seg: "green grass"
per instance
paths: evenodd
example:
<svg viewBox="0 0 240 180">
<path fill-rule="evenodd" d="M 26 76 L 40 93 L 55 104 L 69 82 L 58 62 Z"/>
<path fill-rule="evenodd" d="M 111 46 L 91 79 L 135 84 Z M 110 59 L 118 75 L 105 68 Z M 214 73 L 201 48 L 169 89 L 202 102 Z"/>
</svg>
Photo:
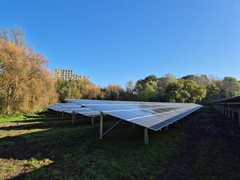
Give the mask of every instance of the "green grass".
<svg viewBox="0 0 240 180">
<path fill-rule="evenodd" d="M 19 124 L 13 123 L 11 117 L 9 122 L 5 116 L 4 123 L 0 124 L 0 132 L 1 136 L 0 143 L 0 167 L 6 167 L 0 169 L 0 179 L 10 178 L 23 174 L 26 179 L 53 179 L 56 177 L 62 179 L 135 179 L 140 177 L 143 179 L 147 178 L 152 179 L 163 176 L 167 169 L 167 165 L 172 156 L 177 152 L 184 138 L 182 133 L 175 130 L 171 130 L 160 133 L 150 133 L 150 140 L 151 144 L 148 146 L 143 145 L 143 129 L 139 127 L 132 129 L 131 125 L 125 123 L 121 124 L 102 140 L 98 139 L 99 126 L 97 122 L 92 126 L 90 120 L 84 120 L 72 126 L 70 120 L 42 120 L 38 122 L 32 122 L 28 120 Z M 110 126 L 113 122 L 109 121 L 104 124 L 105 127 Z M 21 120 L 18 115 L 16 119 Z M 34 118 L 40 120 L 38 116 Z M 4 153 L 3 149 L 8 149 Z"/>
<path fill-rule="evenodd" d="M 38 119 L 42 119 L 46 118 L 46 113 L 44 113 L 40 115 L 40 114 L 29 113 L 27 114 L 18 114 L 4 115 L 0 115 L 0 123 L 16 122 L 20 121 L 24 121 Z"/>
<path fill-rule="evenodd" d="M 15 122 L 16 121 L 23 120 L 27 120 L 28 119 L 25 115 L 19 114 L 16 114 L 12 115 L 0 115 L 0 123 Z"/>
<path fill-rule="evenodd" d="M 133 129 L 131 125 L 123 122 L 113 129 L 108 135 L 104 136 L 103 140 L 98 140 L 99 126 L 97 120 L 92 127 L 90 119 L 83 119 L 74 125 L 71 124 L 71 120 L 57 120 L 45 115 L 41 116 L 35 115 L 26 120 L 22 119 L 18 115 L 14 121 L 13 116 L 9 116 L 10 121 L 5 117 L 4 123 L 0 123 L 0 179 L 22 178 L 27 179 L 181 179 L 181 172 L 176 176 L 172 177 L 169 170 L 180 165 L 185 165 L 180 163 L 185 160 L 185 157 L 181 157 L 181 153 L 186 149 L 186 143 L 191 143 L 191 135 L 187 134 L 182 129 L 186 124 L 193 120 L 186 120 L 170 127 L 167 132 L 165 129 L 160 132 L 149 131 L 150 145 L 143 145 L 143 129 L 137 126 Z M 212 136 L 214 137 L 206 139 L 201 139 L 198 146 L 194 151 L 189 153 L 194 155 L 193 161 L 190 161 L 194 176 L 198 179 L 238 179 L 240 163 L 235 159 L 232 159 L 232 150 L 236 147 L 228 147 L 224 139 Z M 104 127 L 110 127 L 114 121 L 110 120 L 104 122 Z M 236 148 L 235 157 L 239 154 Z M 175 162 L 176 157 L 181 159 Z M 186 167 L 189 168 L 189 163 L 187 162 Z M 189 172 L 186 168 L 184 172 Z M 186 151 L 191 151 L 191 145 L 190 149 Z"/>
</svg>

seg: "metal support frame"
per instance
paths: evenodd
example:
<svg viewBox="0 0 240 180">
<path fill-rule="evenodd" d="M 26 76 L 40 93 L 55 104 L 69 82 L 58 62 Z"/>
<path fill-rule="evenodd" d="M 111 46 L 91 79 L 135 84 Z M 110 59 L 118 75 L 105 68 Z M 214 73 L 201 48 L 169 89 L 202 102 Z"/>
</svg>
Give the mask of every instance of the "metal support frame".
<svg viewBox="0 0 240 180">
<path fill-rule="evenodd" d="M 103 115 L 104 115 L 101 111 L 100 114 L 100 126 L 99 135 L 99 139 L 102 139 L 103 137 Z"/>
<path fill-rule="evenodd" d="M 64 112 L 62 110 L 61 112 L 61 117 L 62 121 L 64 117 Z"/>
<path fill-rule="evenodd" d="M 99 135 L 99 139 L 103 139 L 104 136 L 109 132 L 117 125 L 123 120 L 120 120 L 114 124 L 107 130 L 104 132 L 103 131 L 103 119 L 104 113 L 100 112 L 100 128 Z"/>
<path fill-rule="evenodd" d="M 149 143 L 148 132 L 148 128 L 144 128 L 144 144 L 148 145 Z"/>
<path fill-rule="evenodd" d="M 91 117 L 91 124 L 94 125 L 94 117 Z"/>
<path fill-rule="evenodd" d="M 72 117 L 72 126 L 74 124 L 75 118 L 75 112 L 73 110 Z"/>
<path fill-rule="evenodd" d="M 231 107 L 231 114 L 232 112 L 231 116 L 233 121 L 235 121 L 235 108 Z"/>
<path fill-rule="evenodd" d="M 166 131 L 168 131 L 168 124 L 166 127 Z"/>
<path fill-rule="evenodd" d="M 103 133 L 103 137 L 104 136 L 109 132 L 117 125 L 123 120 L 120 120 L 113 125 L 106 131 Z"/>
<path fill-rule="evenodd" d="M 240 128 L 240 108 L 238 108 L 238 122 Z"/>
<path fill-rule="evenodd" d="M 231 110 L 229 106 L 228 109 L 228 118 L 231 119 Z"/>
</svg>

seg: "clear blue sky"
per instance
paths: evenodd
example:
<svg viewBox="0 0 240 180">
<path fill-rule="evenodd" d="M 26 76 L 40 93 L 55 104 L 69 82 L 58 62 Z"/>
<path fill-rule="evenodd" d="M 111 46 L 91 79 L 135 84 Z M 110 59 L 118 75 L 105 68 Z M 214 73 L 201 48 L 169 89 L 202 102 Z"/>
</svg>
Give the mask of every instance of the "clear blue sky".
<svg viewBox="0 0 240 180">
<path fill-rule="evenodd" d="M 104 86 L 110 83 L 116 83 L 124 86 L 128 80 L 137 80 L 151 74 L 159 76 L 170 73 L 180 77 L 187 74 L 206 74 L 213 75 L 219 78 L 226 76 L 233 76 L 240 79 L 240 0 L 229 0 L 223 1 L 219 0 L 195 0 L 191 1 L 185 0 L 144 1 L 122 0 L 114 1 L 102 0 L 88 1 L 72 0 L 68 1 L 46 0 L 18 0 L 14 1 L 10 0 L 2 0 L 0 3 L 0 26 L 6 27 L 19 26 L 24 29 L 28 43 L 38 52 L 43 54 L 48 60 L 48 69 L 53 70 L 56 68 L 69 68 L 80 74 L 88 75 L 94 83 Z"/>
</svg>

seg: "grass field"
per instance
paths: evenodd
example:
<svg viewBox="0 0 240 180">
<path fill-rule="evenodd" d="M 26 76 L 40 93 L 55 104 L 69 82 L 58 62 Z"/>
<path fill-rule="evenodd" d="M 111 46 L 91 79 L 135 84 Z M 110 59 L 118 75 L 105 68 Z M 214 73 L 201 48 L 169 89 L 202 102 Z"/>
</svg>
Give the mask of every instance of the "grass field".
<svg viewBox="0 0 240 180">
<path fill-rule="evenodd" d="M 0 117 L 0 179 L 9 179 L 13 178 L 18 179 L 240 179 L 240 138 L 238 136 L 238 130 L 231 125 L 225 126 L 223 117 L 212 113 L 212 109 L 206 108 L 175 124 L 169 127 L 169 131 L 164 129 L 160 132 L 150 132 L 150 146 L 143 145 L 143 129 L 139 127 L 132 128 L 131 124 L 122 122 L 101 140 L 98 139 L 99 125 L 97 121 L 92 126 L 90 119 L 82 119 L 72 126 L 71 120 L 57 120 L 51 116 L 45 115 L 41 115 Z M 114 120 L 109 120 L 103 123 L 105 128 L 109 127 L 113 124 Z M 220 118 L 222 123 L 218 123 Z M 228 129 L 233 127 L 230 132 Z"/>
</svg>

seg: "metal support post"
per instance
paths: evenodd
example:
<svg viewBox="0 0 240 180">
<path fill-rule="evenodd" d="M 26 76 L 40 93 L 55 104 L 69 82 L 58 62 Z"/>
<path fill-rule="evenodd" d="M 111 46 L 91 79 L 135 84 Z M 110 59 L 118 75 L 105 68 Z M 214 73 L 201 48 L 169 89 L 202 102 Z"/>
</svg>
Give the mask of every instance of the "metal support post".
<svg viewBox="0 0 240 180">
<path fill-rule="evenodd" d="M 74 124 L 75 116 L 75 112 L 73 110 L 72 117 L 72 126 Z"/>
<path fill-rule="evenodd" d="M 148 129 L 146 128 L 144 128 L 144 144 L 148 145 L 149 143 L 148 133 Z"/>
<path fill-rule="evenodd" d="M 239 128 L 240 126 L 240 108 L 238 108 L 238 116 Z"/>
<path fill-rule="evenodd" d="M 61 118 L 63 121 L 64 116 L 64 112 L 62 110 L 61 114 Z"/>
<path fill-rule="evenodd" d="M 104 115 L 101 111 L 100 116 L 100 128 L 99 135 L 99 139 L 102 139 L 103 137 L 103 115 Z"/>
<path fill-rule="evenodd" d="M 166 130 L 168 130 L 168 124 L 166 127 Z"/>
<path fill-rule="evenodd" d="M 228 105 L 228 118 L 231 119 L 231 109 Z"/>
<path fill-rule="evenodd" d="M 93 126 L 94 124 L 94 117 L 91 117 L 91 122 Z"/>
<path fill-rule="evenodd" d="M 235 110 L 232 106 L 231 109 L 231 114 L 232 112 L 231 116 L 233 121 L 235 121 L 235 115 L 234 117 L 235 113 Z"/>
</svg>

